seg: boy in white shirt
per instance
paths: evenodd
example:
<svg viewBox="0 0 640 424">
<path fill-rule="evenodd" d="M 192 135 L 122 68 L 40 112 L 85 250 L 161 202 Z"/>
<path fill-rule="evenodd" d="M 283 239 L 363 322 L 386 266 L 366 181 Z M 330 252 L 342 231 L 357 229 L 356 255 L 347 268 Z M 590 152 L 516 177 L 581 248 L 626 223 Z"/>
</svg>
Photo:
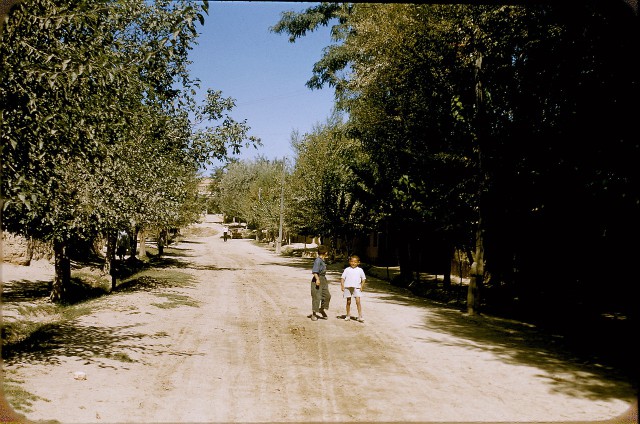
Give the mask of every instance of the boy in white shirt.
<svg viewBox="0 0 640 424">
<path fill-rule="evenodd" d="M 341 277 L 341 290 L 343 293 L 343 297 L 346 298 L 346 310 L 345 321 L 350 321 L 350 314 L 351 298 L 355 296 L 359 322 L 364 322 L 362 313 L 361 300 L 362 293 L 366 280 L 365 272 L 359 267 L 360 259 L 357 255 L 351 255 L 349 258 L 349 267 L 345 268 Z"/>
</svg>

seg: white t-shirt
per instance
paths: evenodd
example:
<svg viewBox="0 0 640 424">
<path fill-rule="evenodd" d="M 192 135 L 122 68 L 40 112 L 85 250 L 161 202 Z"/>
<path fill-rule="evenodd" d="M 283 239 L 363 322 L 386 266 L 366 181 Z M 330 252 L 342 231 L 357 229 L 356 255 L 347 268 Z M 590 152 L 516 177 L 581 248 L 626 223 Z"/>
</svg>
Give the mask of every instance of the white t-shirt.
<svg viewBox="0 0 640 424">
<path fill-rule="evenodd" d="M 362 281 L 366 280 L 365 274 L 362 268 L 358 267 L 353 268 L 350 266 L 345 268 L 342 274 L 341 278 L 344 279 L 344 287 L 352 287 L 361 288 Z"/>
</svg>

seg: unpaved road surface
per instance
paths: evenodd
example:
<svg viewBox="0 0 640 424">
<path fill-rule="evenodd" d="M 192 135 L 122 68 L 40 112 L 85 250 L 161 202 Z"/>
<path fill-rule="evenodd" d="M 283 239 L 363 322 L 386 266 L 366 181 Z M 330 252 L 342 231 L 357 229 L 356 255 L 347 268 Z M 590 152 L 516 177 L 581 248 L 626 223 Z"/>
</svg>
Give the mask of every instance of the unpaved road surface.
<svg viewBox="0 0 640 424">
<path fill-rule="evenodd" d="M 364 323 L 336 318 L 344 312 L 344 301 L 339 291 L 340 267 L 335 263 L 328 274 L 332 296 L 328 320 L 311 321 L 309 286 L 311 259 L 281 257 L 251 240 L 221 240 L 220 225 L 211 215 L 200 225 L 201 233 L 170 247 L 173 264 L 162 270 L 185 283 L 120 291 L 88 302 L 92 311 L 69 323 L 51 329 L 43 345 L 15 355 L 3 362 L 4 375 L 31 397 L 31 406 L 20 411 L 30 421 L 48 420 L 65 423 L 362 422 L 462 422 L 567 421 L 614 420 L 627 416 L 636 396 L 631 383 L 614 371 L 575 360 L 529 326 L 489 317 L 474 318 L 423 299 L 417 299 L 383 281 L 369 278 L 363 301 Z M 74 372 L 85 372 L 86 380 L 75 380 Z M 2 277 L 10 281 L 10 271 Z"/>
</svg>

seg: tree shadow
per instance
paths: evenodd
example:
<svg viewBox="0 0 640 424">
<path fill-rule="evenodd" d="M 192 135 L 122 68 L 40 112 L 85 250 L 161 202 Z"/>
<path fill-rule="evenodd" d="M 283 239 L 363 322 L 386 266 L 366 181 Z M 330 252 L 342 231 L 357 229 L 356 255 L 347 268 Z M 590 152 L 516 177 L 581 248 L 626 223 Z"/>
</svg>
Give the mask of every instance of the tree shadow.
<svg viewBox="0 0 640 424">
<path fill-rule="evenodd" d="M 26 303 L 49 298 L 52 287 L 52 281 L 40 280 L 19 280 L 3 283 L 2 303 Z M 72 277 L 68 285 L 65 290 L 65 301 L 61 304 L 71 305 L 102 296 L 109 292 L 104 288 L 93 286 L 90 282 L 86 282 L 80 278 Z"/>
<path fill-rule="evenodd" d="M 290 260 L 285 264 L 278 262 L 263 262 L 257 263 L 257 265 L 272 266 L 285 266 L 295 268 L 308 269 L 310 273 L 313 265 L 313 261 L 309 261 L 308 259 L 292 258 L 287 258 Z"/>
<path fill-rule="evenodd" d="M 141 291 L 153 291 L 170 288 L 181 287 L 193 284 L 193 278 L 185 273 L 182 279 L 178 280 L 175 278 L 161 278 L 145 275 L 140 276 L 120 283 L 116 287 L 112 292 L 120 292 L 127 293 Z"/>
<path fill-rule="evenodd" d="M 409 289 L 395 286 L 386 281 L 371 277 L 367 281 L 367 291 L 376 294 L 376 298 L 382 301 L 424 309 L 424 321 L 414 328 L 451 335 L 463 342 L 453 342 L 451 338 L 419 339 L 425 343 L 436 343 L 448 346 L 458 345 L 466 349 L 497 356 L 506 364 L 539 367 L 541 375 L 549 381 L 554 390 L 570 395 L 583 396 L 593 399 L 607 399 L 626 398 L 630 392 L 638 393 L 638 370 L 635 349 L 629 349 L 629 339 L 634 333 L 614 332 L 603 338 L 595 337 L 603 332 L 589 325 L 574 333 L 565 328 L 563 332 L 516 320 L 487 315 L 470 316 L 457 305 L 453 305 L 415 296 Z"/>
<path fill-rule="evenodd" d="M 189 263 L 189 268 L 192 269 L 196 270 L 215 271 L 236 271 L 241 270 L 241 268 L 219 267 L 212 265 L 190 264 Z"/>
<path fill-rule="evenodd" d="M 186 239 L 184 239 L 179 241 L 180 244 L 196 244 L 200 245 L 207 244 L 207 242 L 190 240 Z M 170 247 L 173 248 L 175 247 Z M 174 248 L 177 249 L 179 248 Z"/>
<path fill-rule="evenodd" d="M 19 280 L 2 283 L 2 302 L 26 302 L 46 298 L 49 296 L 52 282 L 48 280 L 37 280 L 35 281 L 22 279 L 24 280 Z"/>
<path fill-rule="evenodd" d="M 76 321 L 61 322 L 43 326 L 26 339 L 18 343 L 3 347 L 2 354 L 3 360 L 7 365 L 24 364 L 38 364 L 59 365 L 62 358 L 70 358 L 75 357 L 90 363 L 97 363 L 100 367 L 118 369 L 112 362 L 117 360 L 123 364 L 139 362 L 139 360 L 130 356 L 130 352 L 143 354 L 150 352 L 154 355 L 193 355 L 188 353 L 164 350 L 156 344 L 145 344 L 144 339 L 156 339 L 168 336 L 164 334 L 147 335 L 143 333 L 129 332 L 134 326 L 130 325 L 109 327 L 84 326 L 78 325 Z"/>
<path fill-rule="evenodd" d="M 108 294 L 109 290 L 104 287 L 98 287 L 94 286 L 89 282 L 87 282 L 79 278 L 71 278 L 69 284 L 66 289 L 64 300 L 61 304 L 69 305 L 73 305 Z"/>
<path fill-rule="evenodd" d="M 637 394 L 637 380 L 633 376 L 634 372 L 630 367 L 630 356 L 623 361 L 619 358 L 603 357 L 588 351 L 576 348 L 566 336 L 549 333 L 535 326 L 493 317 L 474 317 L 444 308 L 430 306 L 432 313 L 420 327 L 432 329 L 436 328 L 470 341 L 464 344 L 464 348 L 482 352 L 488 352 L 499 357 L 502 362 L 508 364 L 534 366 L 541 370 L 541 376 L 548 380 L 555 391 L 573 395 L 586 396 L 592 399 L 607 399 L 624 398 L 632 390 Z M 449 346 L 449 342 L 435 341 Z M 435 340 L 423 340 L 431 344 Z"/>
<path fill-rule="evenodd" d="M 150 260 L 149 268 L 158 268 L 162 269 L 171 268 L 190 268 L 190 263 L 186 261 L 178 259 L 178 257 L 184 257 L 187 255 L 181 255 L 179 256 L 175 255 L 171 257 L 163 255 L 164 256 L 157 256 Z"/>
<path fill-rule="evenodd" d="M 165 247 L 162 257 L 190 257 L 194 255 L 189 255 L 185 253 L 188 252 L 192 251 L 192 249 L 185 248 L 169 247 Z"/>
</svg>

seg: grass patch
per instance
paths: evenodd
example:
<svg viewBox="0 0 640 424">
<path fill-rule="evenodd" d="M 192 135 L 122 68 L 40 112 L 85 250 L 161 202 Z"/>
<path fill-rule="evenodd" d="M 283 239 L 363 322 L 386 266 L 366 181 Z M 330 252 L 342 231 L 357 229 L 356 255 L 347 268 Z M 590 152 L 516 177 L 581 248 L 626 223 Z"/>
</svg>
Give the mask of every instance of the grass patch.
<svg viewBox="0 0 640 424">
<path fill-rule="evenodd" d="M 5 350 L 9 347 L 20 343 L 27 339 L 33 334 L 50 323 L 56 321 L 54 318 L 46 321 L 37 321 L 21 320 L 9 323 L 3 323 L 1 332 L 3 345 Z"/>
<path fill-rule="evenodd" d="M 52 315 L 58 313 L 60 307 L 54 304 L 45 304 L 33 305 L 35 304 L 20 305 L 16 308 L 16 312 L 23 317 L 35 317 L 43 315 Z"/>
<path fill-rule="evenodd" d="M 44 304 L 40 305 L 33 305 L 18 307 L 18 311 L 21 318 L 10 322 L 3 321 L 1 331 L 3 346 L 13 345 L 25 340 L 42 328 L 52 324 L 66 321 L 70 321 L 78 317 L 86 315 L 94 310 L 88 305 L 69 305 Z"/>
<path fill-rule="evenodd" d="M 46 402 L 50 402 L 50 400 L 33 394 L 21 388 L 20 384 L 25 382 L 8 377 L 5 370 L 3 381 L 3 390 L 6 400 L 12 407 L 21 412 L 28 413 L 33 412 L 33 402 L 41 400 Z"/>
<path fill-rule="evenodd" d="M 167 301 L 160 303 L 153 303 L 152 305 L 159 308 L 168 309 L 179 307 L 181 306 L 198 307 L 199 303 L 188 296 L 175 294 L 165 293 L 161 293 L 156 296 L 167 298 Z"/>
<path fill-rule="evenodd" d="M 91 301 L 108 294 L 111 285 L 110 276 L 104 276 L 98 271 L 87 268 L 74 271 L 67 292 L 69 298 L 63 303 L 55 304 L 43 299 L 38 299 L 35 303 L 29 302 L 14 302 L 15 319 L 10 320 L 4 319 L 1 322 L 0 332 L 3 348 L 9 351 L 13 349 L 20 349 L 20 345 L 46 327 L 71 321 L 79 317 L 92 313 L 96 308 L 96 304 Z M 158 269 L 148 268 L 141 262 L 135 263 L 142 266 L 137 271 L 133 269 L 130 276 L 120 282 L 116 290 L 124 292 L 161 290 L 174 287 L 189 287 L 194 285 L 193 277 L 186 273 L 168 268 Z M 198 306 L 198 303 L 186 296 L 168 295 L 169 301 L 157 307 Z"/>
<path fill-rule="evenodd" d="M 99 271 L 90 270 L 86 269 L 82 269 L 72 272 L 72 277 L 80 281 L 84 284 L 96 289 L 101 289 L 105 292 L 109 291 L 111 286 L 111 276 L 103 273 Z"/>
<path fill-rule="evenodd" d="M 108 352 L 103 356 L 109 359 L 119 360 L 118 361 L 131 363 L 136 362 L 130 357 L 124 353 L 108 353 Z"/>
<path fill-rule="evenodd" d="M 191 287 L 195 284 L 192 276 L 181 271 L 168 268 L 162 269 L 147 269 L 121 281 L 115 290 L 120 291 L 128 292 L 135 291 L 149 291 L 170 288 L 176 288 Z"/>
<path fill-rule="evenodd" d="M 207 237 L 214 236 L 221 233 L 213 228 L 207 227 L 189 226 L 188 228 L 181 230 L 181 236 L 185 238 L 194 237 Z"/>
</svg>

